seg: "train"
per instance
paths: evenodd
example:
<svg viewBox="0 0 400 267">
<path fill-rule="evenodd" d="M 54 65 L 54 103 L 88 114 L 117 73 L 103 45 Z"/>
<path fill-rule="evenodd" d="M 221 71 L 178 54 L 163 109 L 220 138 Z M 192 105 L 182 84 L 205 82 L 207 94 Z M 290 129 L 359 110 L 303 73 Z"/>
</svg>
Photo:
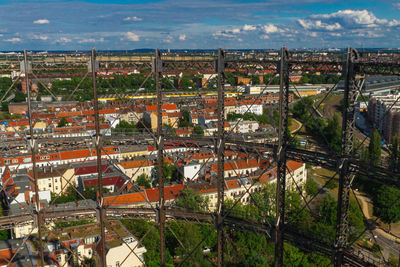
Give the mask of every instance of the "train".
<svg viewBox="0 0 400 267">
<path fill-rule="evenodd" d="M 192 92 L 194 93 L 185 92 L 183 93 L 167 93 L 163 95 L 163 97 L 168 98 L 192 97 L 211 96 L 216 96 L 219 94 L 216 92 L 202 93 Z M 122 98 L 131 99 L 156 99 L 158 95 L 154 94 L 145 94 L 131 95 L 121 96 L 123 97 Z M 99 99 L 97 100 L 104 102 L 116 100 L 121 98 L 117 96 L 102 96 L 104 97 L 99 97 Z M 243 92 L 225 92 L 225 96 L 228 97 L 236 97 L 243 94 Z"/>
</svg>

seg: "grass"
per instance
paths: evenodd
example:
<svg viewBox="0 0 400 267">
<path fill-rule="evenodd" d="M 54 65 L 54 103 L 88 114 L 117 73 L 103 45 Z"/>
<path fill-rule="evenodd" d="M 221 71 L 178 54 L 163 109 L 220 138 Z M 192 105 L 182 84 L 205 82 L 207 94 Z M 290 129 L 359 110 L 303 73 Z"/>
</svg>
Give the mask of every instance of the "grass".
<svg viewBox="0 0 400 267">
<path fill-rule="evenodd" d="M 317 168 L 313 170 L 313 174 L 320 182 L 323 185 L 330 180 L 335 173 L 336 172 L 323 168 Z M 338 179 L 340 175 L 336 174 L 334 179 L 331 182 L 336 186 L 332 186 L 328 185 L 325 187 L 335 195 L 337 196 L 338 194 L 338 189 L 337 182 L 335 179 Z"/>
</svg>

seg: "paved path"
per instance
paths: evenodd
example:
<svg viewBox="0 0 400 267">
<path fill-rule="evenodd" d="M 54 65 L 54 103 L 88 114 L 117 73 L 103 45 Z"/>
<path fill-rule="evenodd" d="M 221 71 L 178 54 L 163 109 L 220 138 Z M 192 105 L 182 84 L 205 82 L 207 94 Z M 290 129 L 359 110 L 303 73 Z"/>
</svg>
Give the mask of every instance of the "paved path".
<svg viewBox="0 0 400 267">
<path fill-rule="evenodd" d="M 400 238 L 388 233 L 382 229 L 378 224 L 375 229 L 371 231 L 368 231 L 369 235 L 374 234 L 376 241 L 380 246 L 384 248 L 384 255 L 385 259 L 388 259 L 390 253 L 397 257 L 400 252 Z M 371 200 L 367 197 L 357 192 L 354 192 L 359 200 L 363 212 L 366 218 L 370 221 L 374 221 L 372 214 L 369 213 L 368 207 L 368 203 L 371 203 Z M 372 236 L 370 238 L 374 239 Z"/>
<path fill-rule="evenodd" d="M 300 130 L 302 126 L 302 123 L 297 120 L 293 118 L 291 118 L 292 122 L 296 123 L 298 126 L 297 128 L 291 131 L 291 134 L 293 134 Z"/>
</svg>

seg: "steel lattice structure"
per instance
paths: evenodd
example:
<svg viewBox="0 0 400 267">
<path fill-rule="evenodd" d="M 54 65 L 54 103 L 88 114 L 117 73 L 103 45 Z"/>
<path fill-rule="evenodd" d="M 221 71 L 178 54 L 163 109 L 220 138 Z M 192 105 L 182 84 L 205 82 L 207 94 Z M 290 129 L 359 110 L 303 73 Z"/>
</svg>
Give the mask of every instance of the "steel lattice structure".
<svg viewBox="0 0 400 267">
<path fill-rule="evenodd" d="M 140 69 L 151 69 L 145 81 L 154 76 L 156 92 L 157 118 L 157 129 L 155 133 L 149 130 L 137 136 L 120 135 L 111 137 L 102 135 L 99 113 L 97 74 L 103 63 L 96 60 L 96 53 L 94 48 L 91 53 L 88 73 L 77 73 L 73 75 L 86 78 L 91 75 L 93 92 L 93 114 L 95 125 L 95 134 L 91 141 L 96 155 L 98 190 L 95 205 L 82 207 L 75 206 L 62 210 L 41 207 L 39 197 L 39 188 L 37 174 L 40 168 L 37 161 L 38 149 L 51 140 L 65 141 L 69 138 L 55 138 L 42 137 L 34 131 L 34 113 L 32 109 L 30 78 L 40 79 L 45 76 L 46 66 L 39 62 L 30 62 L 25 50 L 24 55 L 24 70 L 28 99 L 29 136 L 25 136 L 32 158 L 32 181 L 35 194 L 35 207 L 17 215 L 0 217 L 0 229 L 9 229 L 29 221 L 33 222 L 38 230 L 40 265 L 44 266 L 45 258 L 43 235 L 44 224 L 58 220 L 69 221 L 85 218 L 91 218 L 99 224 L 100 234 L 99 250 L 100 266 L 106 266 L 106 229 L 112 231 L 111 220 L 117 220 L 121 218 L 144 219 L 155 222 L 159 226 L 160 244 L 160 266 L 166 266 L 166 253 L 165 234 L 168 229 L 167 221 L 184 221 L 215 226 L 217 233 L 217 266 L 224 266 L 224 246 L 226 241 L 225 230 L 230 228 L 256 232 L 271 237 L 275 243 L 275 266 L 283 266 L 284 250 L 284 242 L 289 242 L 307 251 L 316 251 L 329 257 L 336 266 L 378 266 L 379 263 L 364 259 L 352 252 L 348 237 L 349 227 L 349 201 L 354 175 L 359 172 L 383 184 L 399 187 L 400 174 L 391 172 L 388 168 L 371 166 L 354 157 L 355 103 L 360 93 L 360 85 L 365 75 L 380 74 L 399 74 L 397 63 L 369 62 L 363 59 L 355 49 L 349 48 L 345 62 L 337 61 L 309 61 L 292 59 L 289 50 L 285 47 L 281 49 L 279 62 L 266 60 L 262 61 L 228 60 L 223 50 L 219 48 L 215 62 L 209 59 L 194 61 L 164 60 L 158 48 L 150 61 L 136 62 L 134 66 Z M 340 155 L 322 152 L 317 152 L 291 147 L 288 135 L 290 77 L 290 71 L 294 69 L 314 70 L 326 66 L 329 71 L 341 71 L 345 82 L 342 133 L 342 151 Z M 251 68 L 262 65 L 276 70 L 275 76 L 279 73 L 280 85 L 278 141 L 269 143 L 259 143 L 243 140 L 240 136 L 225 132 L 224 125 L 225 69 L 245 67 Z M 339 173 L 339 185 L 336 230 L 336 238 L 333 244 L 311 238 L 297 231 L 285 217 L 285 193 L 289 172 L 286 164 L 289 159 L 298 160 L 317 166 L 321 166 Z M 162 80 L 165 73 L 178 73 L 183 70 L 202 69 L 213 69 L 217 76 L 218 104 L 217 108 L 218 120 L 218 129 L 215 137 L 191 138 L 172 137 L 163 131 L 162 118 L 163 91 Z M 104 141 L 119 140 L 126 143 L 137 140 L 151 140 L 157 151 L 157 160 L 159 199 L 157 206 L 128 208 L 108 205 L 104 202 L 103 190 L 102 163 L 105 158 L 111 162 L 115 160 L 104 150 Z M 224 197 L 224 182 L 225 150 L 228 148 L 260 155 L 264 152 L 273 152 L 277 166 L 276 201 L 276 217 L 274 225 L 240 218 L 231 213 L 231 209 L 225 208 Z M 217 154 L 217 209 L 213 212 L 198 212 L 183 210 L 165 202 L 165 189 L 163 173 L 164 155 L 164 143 L 173 142 L 207 148 Z M 187 255 L 181 263 L 191 260 L 192 251 L 187 251 Z M 41 73 L 35 74 L 29 64 L 34 64 Z M 70 138 L 71 143 L 78 142 L 82 138 Z M 304 199 L 304 209 L 311 202 Z M 244 191 L 250 195 L 251 186 Z M 44 88 L 51 94 L 51 90 L 43 84 Z M 332 92 L 333 88 L 327 92 L 325 98 Z M 135 254 L 134 248 L 129 252 Z M 312 109 L 310 116 L 316 111 Z"/>
</svg>

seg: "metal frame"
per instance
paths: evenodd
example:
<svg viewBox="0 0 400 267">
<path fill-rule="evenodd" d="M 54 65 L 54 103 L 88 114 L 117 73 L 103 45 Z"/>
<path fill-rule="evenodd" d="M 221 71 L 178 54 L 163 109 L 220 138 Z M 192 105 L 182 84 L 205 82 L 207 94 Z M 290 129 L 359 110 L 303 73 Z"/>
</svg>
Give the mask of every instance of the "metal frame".
<svg viewBox="0 0 400 267">
<path fill-rule="evenodd" d="M 101 265 L 106 267 L 106 256 L 105 231 L 108 217 L 117 217 L 127 213 L 134 218 L 144 218 L 155 221 L 159 224 L 160 242 L 160 265 L 165 267 L 166 261 L 165 233 L 167 220 L 179 220 L 200 223 L 213 224 L 217 231 L 217 266 L 224 266 L 224 229 L 234 227 L 264 233 L 274 237 L 275 245 L 275 266 L 283 266 L 284 248 L 284 240 L 306 249 L 313 249 L 334 258 L 335 267 L 347 264 L 358 266 L 370 265 L 348 251 L 349 198 L 352 180 L 356 171 L 377 175 L 384 184 L 394 184 L 398 186 L 396 178 L 400 174 L 394 174 L 384 169 L 366 165 L 352 157 L 355 126 L 355 102 L 358 96 L 356 75 L 358 72 L 379 73 L 379 69 L 369 68 L 368 62 L 361 62 L 356 49 L 348 48 L 346 62 L 342 68 L 345 80 L 342 143 L 342 151 L 339 157 L 322 153 L 312 152 L 294 148 L 289 146 L 288 122 L 289 114 L 289 77 L 291 64 L 303 64 L 308 70 L 315 66 L 329 65 L 331 69 L 340 69 L 341 63 L 337 61 L 327 62 L 310 62 L 291 59 L 288 49 L 284 47 L 281 51 L 281 58 L 277 67 L 280 78 L 280 91 L 278 144 L 257 144 L 227 137 L 224 130 L 224 102 L 225 90 L 224 86 L 225 68 L 236 64 L 251 64 L 251 62 L 226 61 L 224 50 L 218 49 L 216 66 L 218 89 L 218 128 L 216 139 L 199 138 L 194 140 L 190 138 L 174 138 L 174 140 L 188 140 L 213 147 L 218 157 L 217 188 L 218 199 L 216 212 L 199 213 L 171 208 L 166 209 L 164 196 L 163 155 L 164 143 L 169 137 L 163 132 L 162 115 L 163 92 L 161 83 L 164 64 L 168 61 L 162 61 L 160 49 L 155 51 L 152 71 L 156 82 L 157 128 L 155 139 L 157 151 L 157 161 L 159 200 L 157 209 L 136 208 L 132 209 L 105 207 L 103 202 L 102 179 L 102 143 L 105 139 L 101 136 L 96 78 L 97 77 L 96 52 L 92 48 L 90 61 L 94 99 L 93 104 L 96 134 L 95 145 L 97 156 L 98 190 L 96 213 L 91 209 L 70 210 L 61 212 L 47 212 L 43 215 L 39 202 L 36 154 L 37 143 L 43 141 L 35 139 L 33 125 L 27 52 L 24 50 L 24 63 L 28 101 L 28 114 L 30 129 L 30 146 L 32 158 L 32 166 L 36 205 L 34 215 L 39 237 L 41 264 L 45 263 L 42 241 L 42 225 L 49 220 L 68 217 L 72 220 L 78 216 L 93 216 L 95 213 L 100 224 L 101 238 L 99 245 Z M 321 243 L 299 234 L 288 227 L 285 217 L 286 160 L 299 158 L 306 162 L 327 166 L 340 172 L 336 230 L 336 239 L 333 246 Z M 276 220 L 274 226 L 266 229 L 265 225 L 238 218 L 225 211 L 224 198 L 224 157 L 226 142 L 258 152 L 274 149 L 277 165 Z M 27 213 L 20 216 L 0 218 L 0 228 L 9 228 L 20 222 L 27 221 L 31 214 Z M 395 72 L 396 65 L 383 63 L 375 64 L 371 66 L 385 66 L 384 74 Z M 201 67 L 210 67 L 210 61 L 195 63 Z M 264 61 L 256 63 L 272 65 L 277 62 Z M 173 68 L 178 68 L 180 61 L 172 61 Z M 188 255 L 181 264 L 190 258 L 191 252 L 187 251 Z M 144 62 L 141 67 L 148 68 L 148 62 Z M 183 62 L 184 67 L 194 62 Z M 128 140 L 133 137 L 126 137 L 121 140 Z M 166 72 L 171 71 L 166 67 Z M 194 247 L 200 247 L 201 243 Z M 178 242 L 182 245 L 177 236 Z"/>
<path fill-rule="evenodd" d="M 358 52 L 352 48 L 348 48 L 347 53 L 347 59 L 344 68 L 345 80 L 343 118 L 342 125 L 342 140 L 340 164 L 339 168 L 340 172 L 338 198 L 336 231 L 335 250 L 335 266 L 342 266 L 343 262 L 343 252 L 347 244 L 349 227 L 349 209 L 351 185 L 354 175 L 350 165 L 349 160 L 353 153 L 354 136 L 355 126 L 355 102 L 358 96 L 358 92 L 356 87 L 355 74 L 355 64 L 358 59 Z"/>
<path fill-rule="evenodd" d="M 281 59 L 279 64 L 280 82 L 279 114 L 278 144 L 276 153 L 277 171 L 276 197 L 275 242 L 275 267 L 283 266 L 283 241 L 284 235 L 285 213 L 285 202 L 286 180 L 286 168 L 287 157 L 286 153 L 288 144 L 288 137 L 289 99 L 289 52 L 284 46 L 281 50 Z"/>
</svg>

